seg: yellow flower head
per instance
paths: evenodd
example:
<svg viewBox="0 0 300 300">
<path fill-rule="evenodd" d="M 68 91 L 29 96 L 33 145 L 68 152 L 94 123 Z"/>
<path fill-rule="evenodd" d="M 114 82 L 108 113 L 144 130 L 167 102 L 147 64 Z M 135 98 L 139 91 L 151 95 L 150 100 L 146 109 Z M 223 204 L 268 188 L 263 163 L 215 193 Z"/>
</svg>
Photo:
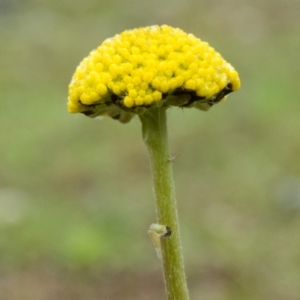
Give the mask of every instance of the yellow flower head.
<svg viewBox="0 0 300 300">
<path fill-rule="evenodd" d="M 162 26 L 153 26 L 126 31 L 112 38 L 106 40 L 97 49 L 92 51 L 80 64 L 77 68 L 69 86 L 68 109 L 71 113 L 82 113 L 91 117 L 106 115 L 126 123 L 136 114 L 140 114 L 152 106 L 166 106 L 195 107 L 205 111 L 223 99 L 231 92 L 239 89 L 240 81 L 237 71 L 228 63 L 207 43 L 202 41 L 198 38 L 179 29 L 164 25 Z"/>
</svg>

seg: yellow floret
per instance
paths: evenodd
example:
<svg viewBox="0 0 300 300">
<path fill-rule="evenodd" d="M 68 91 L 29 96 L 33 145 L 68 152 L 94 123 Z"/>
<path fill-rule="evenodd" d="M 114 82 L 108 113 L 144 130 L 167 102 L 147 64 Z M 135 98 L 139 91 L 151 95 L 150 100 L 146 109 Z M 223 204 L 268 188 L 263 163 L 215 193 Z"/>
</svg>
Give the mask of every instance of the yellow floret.
<svg viewBox="0 0 300 300">
<path fill-rule="evenodd" d="M 145 98 L 146 94 L 146 90 L 141 89 L 138 93 L 139 96 L 143 98 Z"/>
<path fill-rule="evenodd" d="M 149 105 L 153 103 L 153 97 L 152 96 L 148 94 L 149 95 L 145 95 L 144 100 L 146 105 Z"/>
<path fill-rule="evenodd" d="M 138 94 L 136 90 L 135 89 L 131 89 L 130 91 L 129 89 L 128 95 L 133 98 L 135 98 Z"/>
<path fill-rule="evenodd" d="M 133 83 L 135 86 L 139 86 L 141 84 L 142 80 L 139 76 L 135 76 L 133 79 Z"/>
<path fill-rule="evenodd" d="M 147 83 L 150 83 L 154 76 L 154 74 L 152 72 L 148 71 L 143 75 L 143 81 Z"/>
<path fill-rule="evenodd" d="M 162 95 L 161 92 L 157 91 L 153 92 L 152 96 L 154 101 L 157 102 L 161 100 L 162 99 Z"/>
<path fill-rule="evenodd" d="M 195 90 L 196 88 L 196 84 L 195 80 L 189 80 L 185 83 L 184 87 L 189 90 Z"/>
<path fill-rule="evenodd" d="M 164 81 L 163 81 L 160 86 L 160 91 L 163 93 L 167 93 L 169 91 L 170 87 L 168 82 Z"/>
<path fill-rule="evenodd" d="M 133 97 L 127 96 L 124 98 L 124 105 L 129 108 L 133 106 L 134 104 L 134 102 L 132 98 Z"/>
<path fill-rule="evenodd" d="M 115 118 L 123 113 L 140 113 L 139 106 L 166 105 L 186 105 L 185 99 L 190 99 L 187 105 L 191 106 L 198 101 L 207 102 L 211 105 L 218 102 L 230 92 L 240 89 L 240 80 L 238 74 L 231 65 L 224 60 L 221 55 L 205 42 L 177 28 L 164 25 L 127 30 L 122 33 L 104 41 L 101 46 L 94 50 L 80 63 L 75 72 L 69 87 L 68 108 L 71 113 L 82 112 L 94 116 L 104 114 Z M 176 95 L 182 95 L 176 104 Z"/>
<path fill-rule="evenodd" d="M 137 106 L 141 106 L 144 105 L 144 97 L 138 96 L 137 96 L 134 101 Z"/>
<path fill-rule="evenodd" d="M 104 96 L 107 92 L 107 87 L 102 83 L 100 83 L 96 88 L 96 89 L 99 94 L 99 95 Z"/>
</svg>

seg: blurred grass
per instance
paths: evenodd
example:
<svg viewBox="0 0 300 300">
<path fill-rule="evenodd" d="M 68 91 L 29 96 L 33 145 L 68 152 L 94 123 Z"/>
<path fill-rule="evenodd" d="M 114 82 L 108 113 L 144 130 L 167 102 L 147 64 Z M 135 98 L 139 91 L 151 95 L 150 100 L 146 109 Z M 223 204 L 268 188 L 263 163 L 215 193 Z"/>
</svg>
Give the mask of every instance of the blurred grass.
<svg viewBox="0 0 300 300">
<path fill-rule="evenodd" d="M 174 169 L 185 256 L 193 299 L 246 299 L 299 299 L 300 259 L 300 200 L 299 133 L 298 59 L 300 40 L 298 32 L 300 23 L 295 15 L 300 2 L 267 1 L 221 2 L 173 1 L 171 6 L 169 1 L 84 1 L 54 1 L 42 3 L 33 1 L 0 1 L 0 34 L 3 41 L 0 46 L 0 138 L 0 271 L 3 280 L 9 276 L 16 276 L 29 269 L 45 276 L 45 270 L 78 274 L 79 278 L 107 272 L 156 272 L 160 267 L 146 233 L 149 225 L 156 219 L 147 154 L 141 139 L 139 120 L 135 119 L 125 126 L 111 120 L 98 121 L 68 114 L 66 110 L 67 85 L 78 62 L 104 39 L 127 28 L 164 23 L 179 27 L 208 41 L 240 72 L 243 89 L 207 113 L 191 110 L 174 109 L 169 113 L 171 150 L 175 157 Z M 16 300 L 8 291 L 5 299 Z M 122 299 L 122 294 L 111 299 Z"/>
</svg>

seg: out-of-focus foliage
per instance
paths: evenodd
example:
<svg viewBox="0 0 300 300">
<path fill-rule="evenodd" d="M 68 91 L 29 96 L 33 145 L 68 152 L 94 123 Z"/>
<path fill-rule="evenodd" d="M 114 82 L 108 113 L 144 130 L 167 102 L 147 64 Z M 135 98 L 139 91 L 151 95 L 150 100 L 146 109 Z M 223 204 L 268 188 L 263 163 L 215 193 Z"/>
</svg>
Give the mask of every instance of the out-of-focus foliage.
<svg viewBox="0 0 300 300">
<path fill-rule="evenodd" d="M 156 220 L 147 154 L 141 138 L 140 125 L 138 119 L 125 126 L 111 120 L 98 121 L 68 114 L 66 108 L 67 86 L 78 62 L 106 38 L 126 29 L 155 24 L 167 24 L 195 34 L 215 47 L 240 73 L 243 87 L 225 102 L 213 108 L 207 113 L 191 110 L 172 109 L 169 113 L 171 150 L 175 158 L 174 169 L 186 264 L 192 299 L 224 300 L 247 299 L 299 299 L 300 295 L 300 166 L 299 162 L 300 140 L 298 132 L 300 126 L 298 85 L 300 38 L 299 1 L 195 1 L 143 1 L 133 0 L 125 1 L 67 0 L 40 1 L 0 0 L 0 235 L 0 287 L 5 300 L 73 299 L 125 299 L 156 299 L 163 296 L 163 287 L 154 280 L 154 287 L 143 283 L 151 281 L 146 274 L 159 274 L 159 263 L 147 234 L 149 224 Z M 38 278 L 40 285 L 35 286 L 29 278 Z M 109 292 L 98 287 L 105 283 Z"/>
</svg>

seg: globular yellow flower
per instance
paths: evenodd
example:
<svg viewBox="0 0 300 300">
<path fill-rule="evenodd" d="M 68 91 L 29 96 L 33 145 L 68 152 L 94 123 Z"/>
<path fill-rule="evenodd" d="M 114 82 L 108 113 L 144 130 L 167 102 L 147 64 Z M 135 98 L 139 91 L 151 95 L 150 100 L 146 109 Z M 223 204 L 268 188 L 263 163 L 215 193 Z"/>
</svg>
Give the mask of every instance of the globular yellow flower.
<svg viewBox="0 0 300 300">
<path fill-rule="evenodd" d="M 198 38 L 179 29 L 164 25 L 162 26 L 153 26 L 124 31 L 124 32 L 104 41 L 101 46 L 91 52 L 80 64 L 77 68 L 69 86 L 68 109 L 71 113 L 82 113 L 90 117 L 103 116 L 109 116 L 122 122 L 127 122 L 136 114 L 143 114 L 150 106 L 166 106 L 195 107 L 205 111 L 226 97 L 227 94 L 240 88 L 240 81 L 237 71 L 217 52 L 207 43 L 202 41 Z"/>
</svg>

